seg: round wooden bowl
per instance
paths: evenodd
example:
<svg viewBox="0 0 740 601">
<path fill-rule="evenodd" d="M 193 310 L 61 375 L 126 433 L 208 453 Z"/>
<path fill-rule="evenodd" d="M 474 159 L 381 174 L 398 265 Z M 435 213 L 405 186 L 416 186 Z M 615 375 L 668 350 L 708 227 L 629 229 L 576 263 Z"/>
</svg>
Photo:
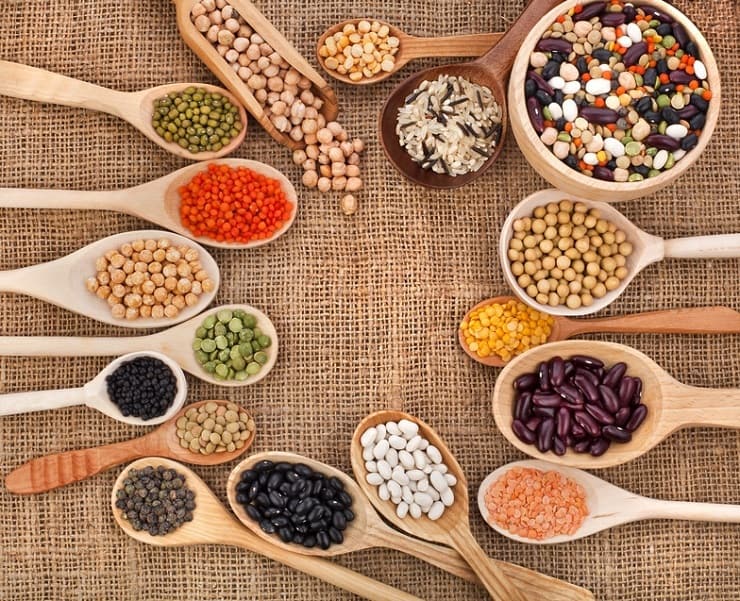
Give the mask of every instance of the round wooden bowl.
<svg viewBox="0 0 740 601">
<path fill-rule="evenodd" d="M 700 57 L 707 69 L 712 96 L 706 118 L 706 124 L 699 138 L 698 144 L 670 169 L 655 177 L 636 182 L 610 182 L 586 176 L 568 166 L 554 155 L 549 147 L 542 143 L 531 124 L 526 105 L 525 82 L 530 56 L 542 34 L 559 16 L 578 4 L 590 4 L 595 0 L 566 0 L 543 17 L 531 31 L 524 41 L 516 57 L 509 82 L 508 97 L 508 108 L 512 131 L 523 154 L 532 167 L 551 184 L 572 194 L 595 200 L 610 202 L 630 200 L 650 194 L 671 184 L 697 160 L 708 143 L 718 119 L 720 108 L 720 78 L 717 65 L 708 43 L 696 26 L 682 13 L 674 7 L 660 0 L 644 0 L 639 5 L 653 7 L 668 15 L 682 25 L 699 50 Z"/>
</svg>

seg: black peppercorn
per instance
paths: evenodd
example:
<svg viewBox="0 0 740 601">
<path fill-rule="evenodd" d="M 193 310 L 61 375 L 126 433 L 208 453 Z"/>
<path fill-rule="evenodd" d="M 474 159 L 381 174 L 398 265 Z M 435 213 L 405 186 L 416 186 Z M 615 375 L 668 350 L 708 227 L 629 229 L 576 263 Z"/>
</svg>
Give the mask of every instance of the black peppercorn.
<svg viewBox="0 0 740 601">
<path fill-rule="evenodd" d="M 147 420 L 163 416 L 172 404 L 177 393 L 177 385 L 176 378 L 171 369 L 162 361 L 154 357 L 141 356 L 123 363 L 111 374 L 106 378 L 107 392 L 110 399 L 119 409 L 124 416 L 132 416 Z"/>
</svg>

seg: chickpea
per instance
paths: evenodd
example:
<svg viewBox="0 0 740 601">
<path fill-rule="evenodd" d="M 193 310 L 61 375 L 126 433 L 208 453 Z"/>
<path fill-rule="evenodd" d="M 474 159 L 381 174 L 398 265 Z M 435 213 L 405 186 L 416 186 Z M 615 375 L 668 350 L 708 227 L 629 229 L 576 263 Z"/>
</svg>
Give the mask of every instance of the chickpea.
<svg viewBox="0 0 740 601">
<path fill-rule="evenodd" d="M 164 307 L 160 304 L 158 304 L 151 307 L 151 317 L 155 319 L 160 319 L 164 317 Z"/>
<path fill-rule="evenodd" d="M 125 311 L 125 319 L 131 321 L 136 320 L 139 316 L 139 312 L 138 308 L 128 307 Z"/>
<path fill-rule="evenodd" d="M 179 313 L 179 308 L 174 305 L 171 304 L 164 307 L 164 316 L 169 317 L 167 318 L 172 318 L 176 317 Z"/>
<path fill-rule="evenodd" d="M 182 278 L 178 280 L 176 289 L 179 293 L 184 295 L 190 291 L 192 287 L 192 283 L 190 279 L 186 278 Z"/>
<path fill-rule="evenodd" d="M 111 308 L 111 313 L 114 318 L 119 319 L 123 319 L 126 314 L 126 307 L 120 303 L 115 303 Z"/>
<path fill-rule="evenodd" d="M 158 303 L 162 303 L 166 300 L 168 291 L 165 287 L 159 287 L 154 290 L 153 294 L 154 300 Z"/>
<path fill-rule="evenodd" d="M 198 301 L 198 297 L 195 293 L 190 292 L 185 295 L 185 302 L 186 306 L 190 307 L 196 305 Z"/>
</svg>

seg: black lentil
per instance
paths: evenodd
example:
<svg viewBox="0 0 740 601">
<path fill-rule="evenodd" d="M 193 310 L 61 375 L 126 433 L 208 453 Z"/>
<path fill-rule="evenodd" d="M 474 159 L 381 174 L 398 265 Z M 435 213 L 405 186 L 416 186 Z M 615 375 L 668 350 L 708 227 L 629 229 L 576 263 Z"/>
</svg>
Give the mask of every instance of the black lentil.
<svg viewBox="0 0 740 601">
<path fill-rule="evenodd" d="M 170 368 L 162 360 L 148 356 L 141 356 L 122 363 L 113 373 L 106 377 L 107 392 L 110 399 L 119 409 L 124 417 L 132 416 L 147 420 L 164 415 L 172 404 L 177 393 L 177 384 L 175 376 Z"/>
</svg>

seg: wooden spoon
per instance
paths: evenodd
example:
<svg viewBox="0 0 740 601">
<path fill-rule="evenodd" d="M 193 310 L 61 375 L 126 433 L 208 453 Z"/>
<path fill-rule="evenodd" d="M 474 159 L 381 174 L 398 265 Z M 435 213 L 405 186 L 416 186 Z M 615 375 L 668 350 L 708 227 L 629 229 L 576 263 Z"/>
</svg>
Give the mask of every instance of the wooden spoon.
<svg viewBox="0 0 740 601">
<path fill-rule="evenodd" d="M 230 401 L 218 400 L 193 403 L 181 409 L 166 422 L 146 435 L 126 441 L 97 447 L 53 454 L 36 458 L 20 466 L 8 474 L 5 480 L 6 489 L 15 494 L 32 494 L 44 492 L 86 479 L 118 465 L 140 458 L 150 456 L 168 457 L 196 465 L 215 465 L 228 462 L 243 454 L 252 445 L 255 435 L 254 431 L 241 449 L 230 452 L 214 453 L 207 455 L 196 453 L 182 447 L 176 433 L 178 420 L 191 408 L 198 408 L 207 403 L 212 402 L 226 406 Z"/>
<path fill-rule="evenodd" d="M 262 105 L 255 98 L 252 91 L 201 32 L 197 30 L 190 17 L 191 9 L 201 0 L 173 0 L 176 6 L 178 28 L 184 41 L 222 83 L 232 92 L 269 134 L 275 140 L 293 150 L 304 147 L 306 143 L 293 141 L 288 135 L 276 129 Z M 230 0 L 229 4 L 242 16 L 252 29 L 260 36 L 283 58 L 295 69 L 312 82 L 312 92 L 320 97 L 324 102 L 321 112 L 328 122 L 336 119 L 338 112 L 338 103 L 334 91 L 322 77 L 249 0 Z"/>
<path fill-rule="evenodd" d="M 536 309 L 555 315 L 581 316 L 596 312 L 604 308 L 619 297 L 636 275 L 649 265 L 667 258 L 696 258 L 703 259 L 740 257 L 740 233 L 732 234 L 680 238 L 668 240 L 644 232 L 609 204 L 582 199 L 555 189 L 548 189 L 536 192 L 521 201 L 509 214 L 502 228 L 499 250 L 499 256 L 506 280 L 512 290 L 523 302 Z M 507 254 L 510 241 L 513 235 L 513 224 L 516 219 L 531 215 L 536 207 L 563 200 L 585 203 L 589 208 L 599 209 L 602 218 L 614 224 L 626 234 L 626 239 L 633 245 L 633 250 L 626 263 L 628 274 L 619 287 L 609 292 L 601 298 L 595 298 L 590 306 L 571 309 L 564 305 L 555 307 L 540 304 L 521 288 L 512 272 Z"/>
<path fill-rule="evenodd" d="M 505 438 L 520 450 L 537 459 L 543 459 L 559 465 L 589 469 L 610 467 L 628 462 L 647 452 L 678 429 L 696 426 L 711 426 L 740 429 L 740 389 L 712 389 L 689 386 L 677 381 L 646 355 L 628 346 L 607 342 L 576 340 L 558 342 L 536 347 L 513 359 L 501 372 L 496 381 L 492 406 L 496 424 Z M 648 407 L 647 417 L 634 433 L 630 442 L 623 444 L 613 443 L 604 455 L 597 457 L 576 453 L 570 449 L 562 456 L 540 453 L 535 446 L 527 445 L 517 438 L 511 427 L 514 398 L 513 382 L 519 375 L 535 371 L 539 363 L 555 356 L 566 358 L 577 354 L 597 357 L 608 366 L 622 361 L 627 365 L 627 375 L 642 378 L 642 403 Z"/>
<path fill-rule="evenodd" d="M 316 56 L 319 63 L 328 75 L 338 80 L 351 85 L 367 85 L 377 83 L 386 79 L 402 68 L 411 60 L 428 57 L 460 57 L 479 56 L 487 51 L 499 41 L 503 34 L 498 33 L 475 34 L 438 37 L 420 37 L 409 35 L 397 27 L 376 19 L 350 19 L 331 26 L 322 34 L 317 43 Z M 327 38 L 342 30 L 349 24 L 356 25 L 362 20 L 376 21 L 390 29 L 390 35 L 400 40 L 393 69 L 389 72 L 381 71 L 372 77 L 354 81 L 347 76 L 339 73 L 326 67 L 325 60 L 319 53 Z"/>
<path fill-rule="evenodd" d="M 114 519 L 124 532 L 138 541 L 157 546 L 189 546 L 199 544 L 220 544 L 239 547 L 261 555 L 327 582 L 337 587 L 373 601 L 423 601 L 417 597 L 329 561 L 286 551 L 264 541 L 242 526 L 228 511 L 203 481 L 188 468 L 174 461 L 153 457 L 149 457 L 134 462 L 122 471 L 113 488 L 111 502 Z M 174 469 L 184 476 L 188 487 L 195 493 L 194 521 L 187 522 L 165 536 L 151 536 L 145 531 L 136 531 L 116 507 L 116 494 L 131 469 L 141 469 L 148 466 L 161 466 Z"/>
<path fill-rule="evenodd" d="M 138 129 L 148 138 L 164 149 L 180 157 L 196 161 L 208 160 L 228 155 L 243 142 L 247 128 L 247 117 L 245 109 L 235 97 L 225 89 L 213 85 L 198 83 L 177 83 L 158 86 L 131 93 L 121 92 L 26 65 L 0 60 L 0 94 L 22 99 L 101 111 L 123 119 Z M 169 94 L 180 92 L 191 86 L 202 88 L 211 93 L 221 94 L 237 107 L 243 127 L 236 137 L 218 151 L 208 151 L 192 153 L 175 142 L 168 142 L 158 134 L 151 124 L 155 101 Z"/>
<path fill-rule="evenodd" d="M 381 144 L 389 161 L 399 172 L 412 182 L 432 188 L 451 189 L 465 185 L 479 177 L 491 166 L 501 152 L 507 129 L 506 80 L 520 46 L 532 27 L 550 10 L 558 4 L 558 0 L 532 0 L 517 20 L 494 47 L 481 57 L 471 62 L 441 66 L 425 69 L 411 76 L 399 84 L 391 93 L 380 112 L 378 124 Z M 429 169 L 422 169 L 400 145 L 396 129 L 398 111 L 405 104 L 405 100 L 424 80 L 433 80 L 442 74 L 461 77 L 490 89 L 501 110 L 501 133 L 497 144 L 490 156 L 478 170 L 464 175 L 452 176 L 436 173 Z"/>
<path fill-rule="evenodd" d="M 622 524 L 649 519 L 667 519 L 716 522 L 740 523 L 740 505 L 673 501 L 653 499 L 637 495 L 607 482 L 582 470 L 560 466 L 556 468 L 548 462 L 536 460 L 526 460 L 507 464 L 499 468 L 489 475 L 481 484 L 478 495 L 478 504 L 482 517 L 494 530 L 515 541 L 533 544 L 553 544 L 573 541 Z M 510 533 L 491 520 L 485 502 L 485 495 L 489 487 L 509 470 L 516 467 L 537 469 L 543 471 L 556 471 L 576 482 L 584 489 L 589 513 L 580 528 L 573 535 L 560 535 L 542 540 L 529 539 Z"/>
<path fill-rule="evenodd" d="M 172 358 L 186 371 L 206 382 L 221 386 L 234 387 L 250 385 L 259 381 L 267 375 L 274 366 L 278 356 L 278 337 L 274 326 L 266 314 L 251 306 L 243 304 L 230 304 L 212 308 L 181 324 L 151 335 L 132 337 L 18 336 L 0 336 L 0 356 L 108 356 L 140 351 L 158 351 Z M 209 315 L 215 314 L 222 309 L 241 309 L 257 317 L 257 325 L 273 342 L 267 350 L 268 360 L 258 373 L 242 381 L 234 380 L 219 380 L 204 370 L 198 362 L 192 349 L 195 331 Z"/>
<path fill-rule="evenodd" d="M 81 388 L 25 392 L 0 395 L 0 416 L 12 415 L 79 405 L 85 405 L 121 422 L 133 425 L 158 425 L 168 420 L 181 409 L 187 396 L 187 382 L 180 366 L 162 353 L 147 351 L 128 354 L 118 358 L 107 365 L 96 377 Z M 177 391 L 172 403 L 169 408 L 163 415 L 146 420 L 139 417 L 123 415 L 118 406 L 111 401 L 107 391 L 106 378 L 123 364 L 139 357 L 153 357 L 163 362 L 169 367 L 176 379 Z"/>
<path fill-rule="evenodd" d="M 413 556 L 463 579 L 477 583 L 481 582 L 462 557 L 454 549 L 410 537 L 388 526 L 380 517 L 363 493 L 364 492 L 352 478 L 334 467 L 298 454 L 283 452 L 263 452 L 244 459 L 231 471 L 227 486 L 227 493 L 231 509 L 243 524 L 261 538 L 283 549 L 307 555 L 324 556 L 333 556 L 374 547 L 390 548 Z M 278 462 L 302 463 L 323 474 L 339 478 L 345 484 L 345 489 L 352 497 L 355 517 L 344 532 L 345 538 L 343 544 L 334 544 L 325 551 L 317 548 L 309 549 L 300 545 L 283 543 L 278 536 L 266 534 L 246 513 L 245 509 L 236 499 L 236 487 L 242 472 L 263 460 Z M 529 599 L 546 598 L 552 601 L 578 600 L 585 601 L 593 599 L 593 595 L 587 590 L 525 568 L 506 562 L 488 559 L 517 584 Z"/>
<path fill-rule="evenodd" d="M 212 163 L 236 168 L 246 168 L 278 181 L 286 198 L 293 206 L 292 215 L 272 237 L 246 243 L 220 242 L 206 236 L 194 236 L 180 221 L 180 199 L 179 188 L 185 185 L 199 173 L 208 169 L 204 164 L 192 164 L 155 180 L 130 188 L 106 191 L 37 190 L 27 189 L 0 188 L 0 207 L 12 208 L 59 209 L 63 208 L 78 209 L 111 210 L 135 216 L 144 219 L 208 246 L 232 249 L 244 249 L 258 247 L 276 240 L 291 227 L 298 211 L 298 199 L 296 191 L 289 179 L 273 167 L 260 162 L 243 159 L 221 159 Z"/>
<path fill-rule="evenodd" d="M 220 281 L 219 268 L 212 256 L 203 248 L 190 240 L 176 234 L 158 230 L 140 230 L 117 234 L 94 242 L 60 259 L 23 268 L 0 272 L 0 291 L 27 295 L 108 324 L 129 328 L 153 328 L 169 326 L 194 317 L 212 302 L 217 293 Z M 203 267 L 215 285 L 212 291 L 202 293 L 195 305 L 181 309 L 175 318 L 140 318 L 133 320 L 115 318 L 108 303 L 86 288 L 86 279 L 97 275 L 96 261 L 108 251 L 117 249 L 124 244 L 143 239 L 160 239 L 167 238 L 176 246 L 184 245 L 197 250 Z"/>
<path fill-rule="evenodd" d="M 513 583 L 497 564 L 493 563 L 477 543 L 469 529 L 467 483 L 462 469 L 442 440 L 432 428 L 420 420 L 400 411 L 392 410 L 383 410 L 371 414 L 362 420 L 353 434 L 351 445 L 351 462 L 357 483 L 383 517 L 404 532 L 422 539 L 451 546 L 461 555 L 477 575 L 493 599 L 500 601 L 521 601 L 525 599 L 521 588 Z M 432 521 L 425 514 L 418 520 L 408 516 L 404 519 L 398 518 L 394 505 L 389 501 L 380 500 L 376 489 L 367 482 L 360 439 L 365 430 L 378 424 L 406 419 L 419 424 L 419 434 L 439 449 L 450 473 L 458 479 L 454 489 L 455 501 L 438 520 Z"/>
<path fill-rule="evenodd" d="M 691 334 L 740 333 L 740 313 L 728 307 L 712 306 L 636 313 L 627 315 L 585 320 L 577 320 L 559 316 L 553 316 L 554 321 L 547 342 L 553 342 L 567 339 L 580 334 L 600 332 L 621 333 Z M 480 357 L 468 347 L 461 329 L 458 329 L 458 340 L 464 351 L 472 358 L 485 365 L 502 368 L 507 362 L 495 355 Z M 482 301 L 469 310 L 465 319 L 475 310 L 493 304 L 504 304 L 516 299 L 511 296 L 499 296 Z"/>
</svg>

